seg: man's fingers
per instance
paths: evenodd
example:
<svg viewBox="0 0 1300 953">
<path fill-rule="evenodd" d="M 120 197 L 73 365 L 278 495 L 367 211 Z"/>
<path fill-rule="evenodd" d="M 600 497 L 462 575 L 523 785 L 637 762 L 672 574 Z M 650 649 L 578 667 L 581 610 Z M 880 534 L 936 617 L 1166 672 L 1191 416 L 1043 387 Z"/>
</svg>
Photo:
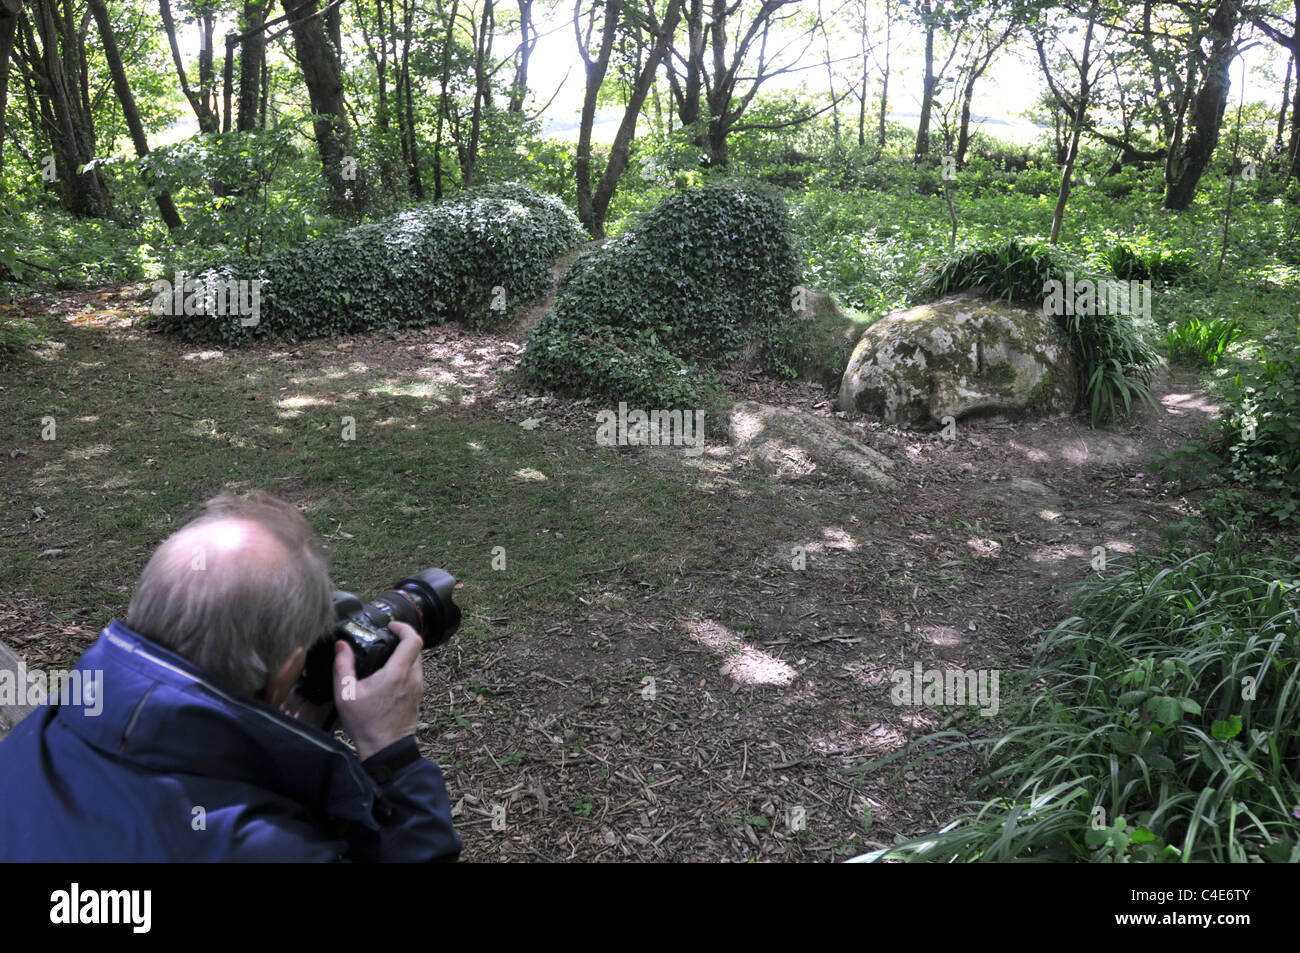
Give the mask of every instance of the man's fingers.
<svg viewBox="0 0 1300 953">
<path fill-rule="evenodd" d="M 334 670 L 336 682 L 340 682 L 344 677 L 351 676 L 355 677 L 355 656 L 348 643 L 338 639 L 335 644 Z"/>
<path fill-rule="evenodd" d="M 423 641 L 419 634 L 410 626 L 401 622 L 390 622 L 388 628 L 398 636 L 400 641 L 388 663 L 399 668 L 403 666 L 413 666 L 418 663 L 423 647 Z"/>
</svg>

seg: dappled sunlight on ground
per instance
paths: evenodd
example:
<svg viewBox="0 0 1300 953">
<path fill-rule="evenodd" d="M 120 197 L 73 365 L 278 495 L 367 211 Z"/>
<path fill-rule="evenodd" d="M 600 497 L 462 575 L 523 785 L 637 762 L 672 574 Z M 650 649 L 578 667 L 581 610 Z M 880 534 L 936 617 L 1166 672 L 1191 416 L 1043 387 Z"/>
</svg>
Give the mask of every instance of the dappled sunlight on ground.
<svg viewBox="0 0 1300 953">
<path fill-rule="evenodd" d="M 334 403 L 331 399 L 298 394 L 277 401 L 276 406 L 286 410 L 300 410 L 307 407 L 328 405 Z"/>
<path fill-rule="evenodd" d="M 933 625 L 931 626 L 918 626 L 916 630 L 917 634 L 921 635 L 927 643 L 944 648 L 955 648 L 965 643 L 966 639 L 962 632 L 953 626 L 943 625 Z"/>
<path fill-rule="evenodd" d="M 1002 545 L 998 541 L 989 539 L 973 537 L 966 541 L 966 545 L 978 556 L 986 558 L 994 558 L 998 556 L 1002 549 Z"/>
<path fill-rule="evenodd" d="M 809 739 L 810 747 L 822 754 L 865 760 L 897 752 L 906 747 L 910 740 L 908 732 L 893 725 L 879 722 L 859 726 L 846 721 L 841 727 L 816 735 Z M 901 709 L 911 722 L 914 734 L 923 734 L 938 727 L 940 722 L 933 711 L 919 708 Z"/>
<path fill-rule="evenodd" d="M 1168 413 L 1181 416 L 1198 415 L 1204 418 L 1207 422 L 1215 417 L 1218 412 L 1218 406 L 1203 393 L 1191 392 L 1172 392 L 1160 398 L 1160 404 Z"/>
<path fill-rule="evenodd" d="M 737 683 L 748 685 L 786 685 L 794 680 L 796 673 L 792 666 L 748 644 L 725 627 L 710 620 L 703 620 L 686 625 L 688 633 L 697 641 L 724 657 L 723 671 Z"/>
<path fill-rule="evenodd" d="M 896 486 L 881 489 L 818 464 L 813 474 L 778 483 L 716 431 L 697 457 L 676 448 L 608 448 L 595 445 L 597 402 L 527 395 L 511 383 L 521 350 L 517 342 L 452 326 L 209 351 L 139 330 L 84 331 L 60 325 L 56 341 L 0 397 L 33 425 L 0 452 L 13 491 L 0 523 L 17 579 L 71 579 L 100 606 L 127 602 L 133 571 L 209 491 L 265 489 L 299 503 L 323 536 L 344 586 L 389 584 L 393 560 L 445 564 L 463 578 L 465 618 L 461 633 L 429 660 L 420 745 L 446 767 L 449 786 L 469 824 L 496 799 L 511 798 L 511 818 L 536 804 L 535 845 L 550 855 L 566 833 L 644 832 L 647 858 L 828 857 L 925 828 L 964 797 L 962 756 L 859 770 L 937 730 L 986 731 L 967 706 L 894 704 L 891 673 L 914 665 L 969 670 L 1022 667 L 1041 639 L 1039 628 L 1061 618 L 1068 584 L 1099 574 L 1090 566 L 1100 546 L 1118 562 L 1193 504 L 1170 497 L 1128 449 L 1153 443 L 1138 426 L 1091 431 L 1078 419 L 1012 427 L 962 427 L 956 440 L 860 422 L 835 422 L 833 410 L 786 400 L 891 459 Z M 797 842 L 747 834 L 732 822 L 761 812 L 771 820 L 792 803 L 808 807 L 808 833 Z M 1195 420 L 1201 400 L 1182 385 L 1155 420 Z M 475 831 L 474 860 L 522 844 L 490 832 L 485 820 Z M 43 625 L 74 601 L 55 590 L 28 614 Z M 36 424 L 47 404 L 59 423 L 59 442 L 41 442 Z M 487 552 L 498 544 L 510 550 L 509 573 L 489 570 Z M 355 416 L 357 444 L 339 435 L 342 416 Z M 0 636 L 30 631 L 0 614 Z M 571 804 L 566 785 L 591 799 L 585 812 Z M 644 696 L 647 675 L 658 684 L 658 700 Z"/>
<path fill-rule="evenodd" d="M 85 461 L 95 457 L 111 454 L 113 450 L 112 446 L 107 444 L 99 444 L 86 447 L 70 449 L 66 451 L 67 456 L 77 460 Z"/>
</svg>

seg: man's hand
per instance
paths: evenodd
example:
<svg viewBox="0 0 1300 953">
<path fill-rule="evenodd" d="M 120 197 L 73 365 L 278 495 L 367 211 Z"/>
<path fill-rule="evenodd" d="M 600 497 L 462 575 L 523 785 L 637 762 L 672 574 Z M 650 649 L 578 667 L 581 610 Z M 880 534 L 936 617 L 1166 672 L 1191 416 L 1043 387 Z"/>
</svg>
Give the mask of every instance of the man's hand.
<svg viewBox="0 0 1300 953">
<path fill-rule="evenodd" d="M 402 622 L 391 622 L 388 627 L 401 640 L 393 654 L 382 668 L 363 679 L 356 679 L 354 654 L 346 642 L 337 641 L 334 668 L 334 696 L 340 719 L 355 743 L 359 759 L 365 760 L 391 744 L 414 733 L 418 724 L 420 703 L 423 695 L 422 639 L 414 629 Z"/>
</svg>

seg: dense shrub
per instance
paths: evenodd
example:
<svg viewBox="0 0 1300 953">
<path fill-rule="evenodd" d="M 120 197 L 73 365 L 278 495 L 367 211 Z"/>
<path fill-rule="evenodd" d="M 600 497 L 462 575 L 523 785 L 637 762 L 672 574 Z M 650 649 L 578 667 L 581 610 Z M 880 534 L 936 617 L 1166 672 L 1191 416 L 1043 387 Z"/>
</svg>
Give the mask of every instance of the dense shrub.
<svg viewBox="0 0 1300 953">
<path fill-rule="evenodd" d="M 574 216 L 559 200 L 513 184 L 476 189 L 443 203 L 409 208 L 387 220 L 363 224 L 326 238 L 273 252 L 259 261 L 243 260 L 195 271 L 194 279 L 262 280 L 259 324 L 244 328 L 238 316 L 157 314 L 154 326 L 191 340 L 235 343 L 249 336 L 296 339 L 411 325 L 439 324 L 449 320 L 483 319 L 495 314 L 492 305 L 502 303 L 493 288 L 504 290 L 504 315 L 550 289 L 552 259 L 580 241 L 582 234 Z"/>
<path fill-rule="evenodd" d="M 1012 182 L 1012 190 L 1019 194 L 1036 197 L 1053 196 L 1059 191 L 1061 178 L 1061 171 L 1051 168 L 1045 168 L 1032 165 L 1021 172 L 1015 173 Z"/>
<path fill-rule="evenodd" d="M 12 306 L 0 303 L 0 363 L 4 363 L 7 359 L 33 345 L 44 341 L 46 337 L 45 329 L 30 317 L 18 312 L 10 310 Z"/>
<path fill-rule="evenodd" d="M 1177 248 L 1143 237 L 1115 239 L 1106 250 L 1107 263 L 1115 276 L 1123 280 L 1145 280 L 1174 282 L 1186 277 L 1194 272 L 1194 264 L 1191 252 L 1184 248 Z"/>
<path fill-rule="evenodd" d="M 1128 165 L 1123 167 L 1116 173 L 1103 177 L 1097 184 L 1098 190 L 1108 197 L 1115 199 L 1122 199 L 1127 197 L 1136 189 L 1140 189 L 1144 183 L 1144 172 L 1135 165 Z"/>
<path fill-rule="evenodd" d="M 931 265 L 923 271 L 917 294 L 919 300 L 929 300 L 978 286 L 984 288 L 989 297 L 1040 305 L 1044 297 L 1044 285 L 1052 279 L 1064 283 L 1072 264 L 1056 249 L 1044 242 L 1030 239 L 1012 238 L 1003 240 L 970 244 L 960 247 Z"/>
<path fill-rule="evenodd" d="M 877 853 L 874 857 L 938 861 L 1247 862 L 1300 860 L 1300 782 L 1295 769 L 1300 742 L 1300 561 L 1280 554 L 1218 552 L 1138 561 L 1133 568 L 1087 585 L 1075 605 L 1076 613 L 1049 634 L 1023 681 L 1029 693 L 1010 730 L 992 739 L 953 742 L 932 754 L 948 758 L 958 749 L 987 749 L 991 764 L 976 788 L 994 799 L 972 805 L 972 813 L 937 833 Z"/>
<path fill-rule="evenodd" d="M 1227 459 L 1229 474 L 1239 482 L 1271 493 L 1268 514 L 1282 522 L 1300 522 L 1300 346 L 1276 360 L 1265 362 L 1257 377 L 1245 385 L 1238 376 L 1231 398 L 1238 411 L 1223 418 L 1221 444 Z"/>
<path fill-rule="evenodd" d="M 617 237 L 586 253 L 564 275 L 552 310 L 532 329 L 521 371 L 532 386 L 578 394 L 630 400 L 661 407 L 686 406 L 698 401 L 708 365 L 731 360 L 753 346 L 770 361 L 770 342 L 789 320 L 798 277 L 784 202 L 767 191 L 717 184 L 672 195 Z"/>
<path fill-rule="evenodd" d="M 926 300 L 978 287 L 988 296 L 1042 307 L 1046 296 L 1045 287 L 1050 280 L 1067 285 L 1067 272 L 1075 272 L 1075 283 L 1087 279 L 1100 289 L 1109 279 L 1089 273 L 1069 260 L 1058 249 L 1040 241 L 1016 238 L 966 245 L 955 250 L 924 272 L 916 298 Z M 1056 320 L 1069 337 L 1079 369 L 1081 401 L 1088 407 L 1093 425 L 1128 414 L 1136 401 L 1152 402 L 1149 387 L 1151 373 L 1159 358 L 1129 313 L 1080 314 L 1060 314 Z"/>
<path fill-rule="evenodd" d="M 1187 317 L 1173 325 L 1166 332 L 1166 342 L 1169 359 L 1173 362 L 1202 367 L 1212 367 L 1217 365 L 1228 348 L 1241 332 L 1241 325 L 1235 317 L 1212 318 L 1204 321 L 1193 315 Z"/>
</svg>

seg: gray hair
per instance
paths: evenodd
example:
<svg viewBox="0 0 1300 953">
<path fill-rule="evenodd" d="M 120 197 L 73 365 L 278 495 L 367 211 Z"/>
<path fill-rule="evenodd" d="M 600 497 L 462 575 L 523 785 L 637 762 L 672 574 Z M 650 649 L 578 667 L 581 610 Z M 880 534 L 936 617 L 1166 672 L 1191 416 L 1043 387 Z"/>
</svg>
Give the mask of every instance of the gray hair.
<svg viewBox="0 0 1300 953">
<path fill-rule="evenodd" d="M 204 513 L 168 538 L 155 552 L 143 572 L 127 613 L 127 626 L 248 695 L 258 695 L 272 675 L 300 648 L 308 648 L 326 634 L 335 620 L 327 564 L 311 526 L 294 506 L 260 492 L 246 499 L 225 493 L 206 502 Z M 194 542 L 201 537 L 221 532 L 216 523 L 253 523 L 269 546 L 257 559 L 242 545 L 228 551 Z"/>
</svg>

